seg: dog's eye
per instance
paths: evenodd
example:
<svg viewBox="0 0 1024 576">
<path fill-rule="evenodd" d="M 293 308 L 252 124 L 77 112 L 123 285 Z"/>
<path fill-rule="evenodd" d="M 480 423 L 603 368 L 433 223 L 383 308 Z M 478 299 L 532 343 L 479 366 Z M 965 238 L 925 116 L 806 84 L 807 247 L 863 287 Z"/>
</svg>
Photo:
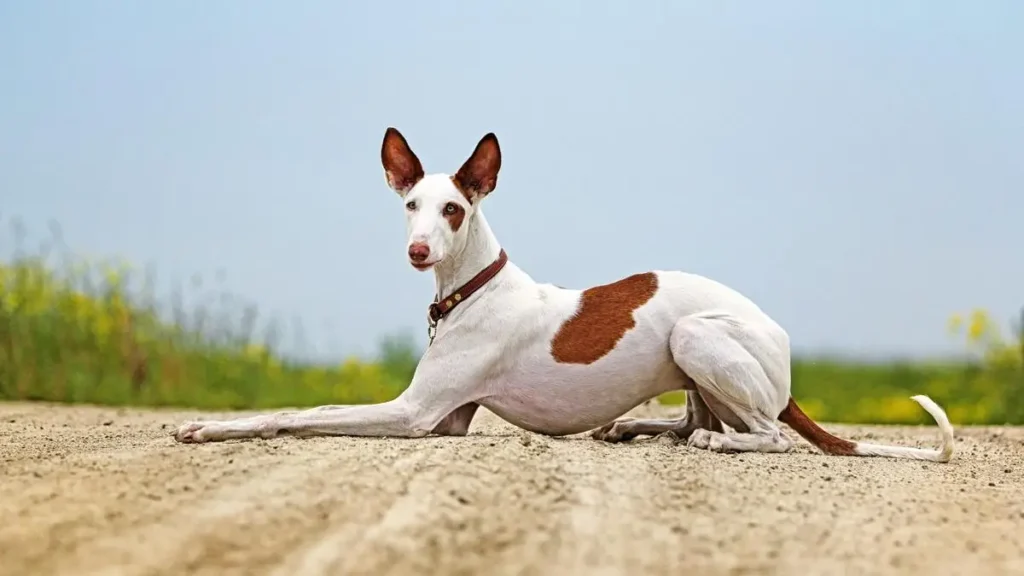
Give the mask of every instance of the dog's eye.
<svg viewBox="0 0 1024 576">
<path fill-rule="evenodd" d="M 451 214 L 455 214 L 458 209 L 458 206 L 454 203 L 449 203 L 445 205 L 444 211 L 445 213 L 450 215 Z"/>
<path fill-rule="evenodd" d="M 416 202 L 411 200 L 405 204 L 405 207 L 409 210 L 414 210 L 416 207 Z"/>
</svg>

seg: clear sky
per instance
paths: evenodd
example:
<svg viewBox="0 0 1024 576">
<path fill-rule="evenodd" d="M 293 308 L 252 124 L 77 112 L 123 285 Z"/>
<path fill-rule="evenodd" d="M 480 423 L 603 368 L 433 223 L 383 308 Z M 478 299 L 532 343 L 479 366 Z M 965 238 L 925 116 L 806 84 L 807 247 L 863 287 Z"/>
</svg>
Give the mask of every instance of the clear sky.
<svg viewBox="0 0 1024 576">
<path fill-rule="evenodd" d="M 386 126 L 399 127 L 430 172 L 453 172 L 487 131 L 497 133 L 505 158 L 498 188 L 484 204 L 489 221 L 513 260 L 540 281 L 582 288 L 648 269 L 682 269 L 708 275 L 746 292 L 789 330 L 796 349 L 864 355 L 920 355 L 960 349 L 944 330 L 952 312 L 981 305 L 1007 321 L 1024 303 L 1024 2 L 875 1 L 845 2 L 408 1 L 162 2 L 0 0 L 0 213 L 22 218 L 34 239 L 42 239 L 55 219 L 73 250 L 155 265 L 163 281 L 224 272 L 223 286 L 277 317 L 302 319 L 309 353 L 332 356 L 373 353 L 381 336 L 409 329 L 425 345 L 425 309 L 433 295 L 432 276 L 414 271 L 406 262 L 402 203 L 385 185 L 378 152 Z"/>
</svg>

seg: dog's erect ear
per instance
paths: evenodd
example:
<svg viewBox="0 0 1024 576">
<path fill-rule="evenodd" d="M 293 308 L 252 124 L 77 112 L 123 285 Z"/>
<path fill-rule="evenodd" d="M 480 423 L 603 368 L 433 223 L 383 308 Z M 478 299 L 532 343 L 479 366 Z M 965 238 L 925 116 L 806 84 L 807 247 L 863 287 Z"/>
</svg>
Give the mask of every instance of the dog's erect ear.
<svg viewBox="0 0 1024 576">
<path fill-rule="evenodd" d="M 396 128 L 388 127 L 385 133 L 381 150 L 381 158 L 387 182 L 391 188 L 403 196 L 424 176 L 424 171 L 418 158 L 413 152 L 402 134 Z"/>
<path fill-rule="evenodd" d="M 495 188 L 501 164 L 501 153 L 497 138 L 494 133 L 487 133 L 479 142 L 471 155 L 452 178 L 454 183 L 470 202 L 483 197 L 490 193 Z"/>
</svg>

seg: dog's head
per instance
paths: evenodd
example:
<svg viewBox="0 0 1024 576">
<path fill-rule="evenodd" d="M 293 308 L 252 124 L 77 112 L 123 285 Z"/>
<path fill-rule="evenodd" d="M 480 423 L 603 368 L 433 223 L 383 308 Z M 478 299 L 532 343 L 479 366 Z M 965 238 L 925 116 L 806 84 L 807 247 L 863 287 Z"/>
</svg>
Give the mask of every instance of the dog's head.
<svg viewBox="0 0 1024 576">
<path fill-rule="evenodd" d="M 407 222 L 407 251 L 410 264 L 419 271 L 427 270 L 462 250 L 466 242 L 467 232 L 481 200 L 495 188 L 501 163 L 501 155 L 497 137 L 492 133 L 486 134 L 479 142 L 471 155 L 454 175 L 440 174 L 425 175 L 421 163 L 399 131 L 394 128 L 387 128 L 380 153 L 388 185 L 404 199 Z"/>
</svg>

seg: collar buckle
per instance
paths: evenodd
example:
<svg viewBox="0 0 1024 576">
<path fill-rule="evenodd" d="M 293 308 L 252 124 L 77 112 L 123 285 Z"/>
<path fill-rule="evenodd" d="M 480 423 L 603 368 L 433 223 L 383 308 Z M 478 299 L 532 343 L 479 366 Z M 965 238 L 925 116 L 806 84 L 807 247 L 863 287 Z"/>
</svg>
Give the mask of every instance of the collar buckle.
<svg viewBox="0 0 1024 576">
<path fill-rule="evenodd" d="M 436 334 L 437 324 L 457 305 L 483 286 L 501 271 L 508 259 L 506 252 L 502 248 L 497 259 L 462 286 L 457 289 L 449 296 L 442 300 L 437 295 L 428 308 L 428 346 L 432 343 Z"/>
</svg>

